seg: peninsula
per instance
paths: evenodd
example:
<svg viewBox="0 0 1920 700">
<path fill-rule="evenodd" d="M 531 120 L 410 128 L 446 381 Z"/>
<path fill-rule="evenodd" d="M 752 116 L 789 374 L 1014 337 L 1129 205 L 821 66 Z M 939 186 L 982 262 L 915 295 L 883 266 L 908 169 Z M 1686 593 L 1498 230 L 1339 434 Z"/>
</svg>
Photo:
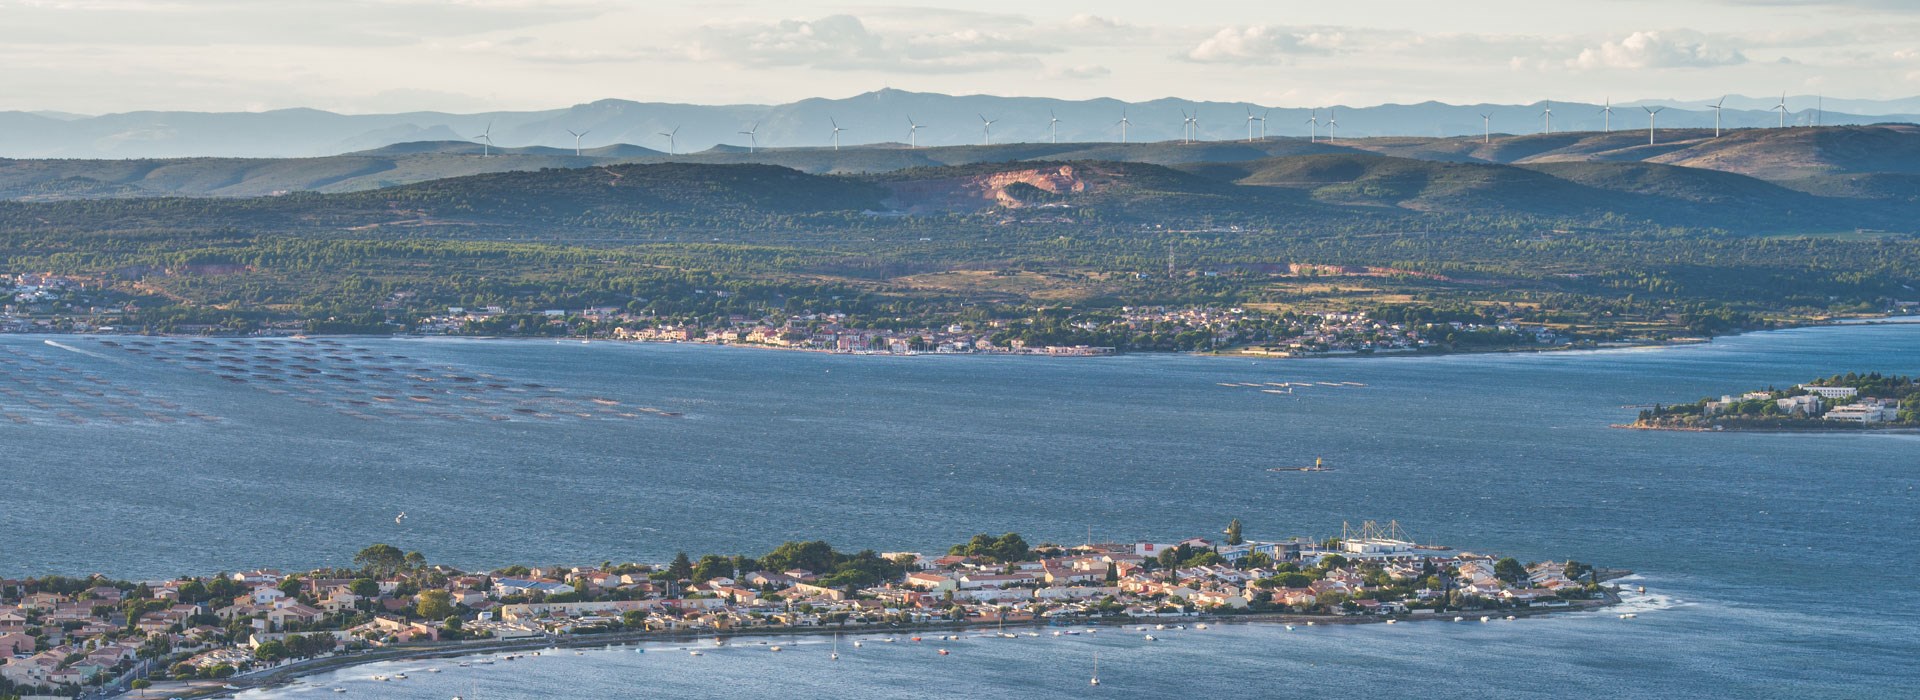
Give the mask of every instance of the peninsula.
<svg viewBox="0 0 1920 700">
<path fill-rule="evenodd" d="M 1785 390 L 1771 388 L 1701 400 L 1691 403 L 1653 406 L 1642 410 L 1636 422 L 1623 426 L 1636 429 L 1697 431 L 1706 430 L 1784 431 L 1920 429 L 1920 382 L 1913 377 L 1851 372 L 1797 385 Z"/>
<path fill-rule="evenodd" d="M 382 543 L 365 548 L 348 565 L 295 573 L 266 569 L 147 581 L 52 576 L 0 582 L 0 695 L 89 692 L 106 695 L 148 688 L 172 696 L 223 693 L 353 664 L 389 659 L 501 653 L 563 645 L 755 634 L 822 632 L 885 635 L 909 630 L 1044 624 L 1080 626 L 1158 620 L 1236 619 L 1315 623 L 1507 617 L 1603 606 L 1619 600 L 1603 582 L 1618 575 L 1573 560 L 1531 563 L 1416 542 L 1394 525 L 1365 524 L 1333 538 L 1247 539 L 1235 519 L 1222 540 L 1029 545 L 1020 534 L 979 535 L 942 553 L 839 551 L 824 542 L 789 542 L 759 557 L 678 554 L 670 562 L 554 567 L 509 566 L 482 572 L 430 564 L 423 555 Z"/>
</svg>

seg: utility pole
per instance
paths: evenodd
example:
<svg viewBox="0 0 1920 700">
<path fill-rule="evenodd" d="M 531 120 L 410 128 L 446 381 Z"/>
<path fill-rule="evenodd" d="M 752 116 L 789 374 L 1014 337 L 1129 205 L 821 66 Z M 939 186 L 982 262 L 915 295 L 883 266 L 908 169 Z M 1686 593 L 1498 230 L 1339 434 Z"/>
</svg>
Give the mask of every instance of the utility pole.
<svg viewBox="0 0 1920 700">
<path fill-rule="evenodd" d="M 1171 279 L 1175 276 L 1175 262 L 1174 243 L 1170 240 L 1168 243 L 1168 278 Z"/>
</svg>

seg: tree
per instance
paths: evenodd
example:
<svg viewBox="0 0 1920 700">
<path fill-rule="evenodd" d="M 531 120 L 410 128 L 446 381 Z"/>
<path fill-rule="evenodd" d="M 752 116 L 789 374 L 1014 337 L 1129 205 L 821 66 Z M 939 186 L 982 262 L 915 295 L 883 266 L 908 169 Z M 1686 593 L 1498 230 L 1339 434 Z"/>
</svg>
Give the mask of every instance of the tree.
<svg viewBox="0 0 1920 700">
<path fill-rule="evenodd" d="M 255 657 L 271 663 L 287 658 L 290 652 L 284 643 L 278 640 L 270 640 L 259 645 L 255 650 Z"/>
<path fill-rule="evenodd" d="M 380 588 L 378 583 L 372 579 L 368 578 L 359 578 L 352 581 L 350 585 L 350 590 L 353 595 L 363 598 L 373 598 L 378 596 L 380 592 Z"/>
<path fill-rule="evenodd" d="M 428 590 L 418 594 L 416 598 L 416 613 L 420 616 L 427 619 L 442 619 L 457 612 L 451 602 L 451 595 L 445 590 Z"/>
<path fill-rule="evenodd" d="M 402 569 L 406 562 L 406 554 L 389 544 L 375 544 L 364 549 L 355 556 L 354 563 L 369 576 L 376 578 L 390 577 Z"/>
<path fill-rule="evenodd" d="M 693 575 L 693 566 L 686 552 L 678 552 L 667 570 L 672 579 L 677 580 L 690 579 Z"/>
<path fill-rule="evenodd" d="M 716 578 L 725 577 L 730 578 L 735 575 L 731 559 L 711 554 L 702 557 L 692 570 L 692 579 L 696 582 L 702 582 Z"/>
<path fill-rule="evenodd" d="M 1231 520 L 1226 530 L 1226 544 L 1231 545 L 1239 545 L 1244 543 L 1242 528 L 1242 523 L 1237 517 Z"/>
<path fill-rule="evenodd" d="M 1497 577 L 1511 584 L 1516 584 L 1527 579 L 1528 575 L 1524 566 L 1512 557 L 1499 559 L 1495 564 L 1494 570 Z"/>
</svg>

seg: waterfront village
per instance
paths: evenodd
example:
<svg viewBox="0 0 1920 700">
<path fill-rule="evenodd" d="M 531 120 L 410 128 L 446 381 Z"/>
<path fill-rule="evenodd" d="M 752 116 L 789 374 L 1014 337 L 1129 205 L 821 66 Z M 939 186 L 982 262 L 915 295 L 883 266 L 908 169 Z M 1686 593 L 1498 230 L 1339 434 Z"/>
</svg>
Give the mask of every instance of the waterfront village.
<svg viewBox="0 0 1920 700">
<path fill-rule="evenodd" d="M 1313 314 L 1273 313 L 1238 307 L 1133 306 L 1073 312 L 1061 317 L 1043 309 L 1029 317 L 969 319 L 929 325 L 891 319 L 880 322 L 831 311 L 778 312 L 756 317 L 744 314 L 664 316 L 612 306 L 577 309 L 508 309 L 500 306 L 452 307 L 407 321 L 348 328 L 303 321 L 260 321 L 244 323 L 177 323 L 155 328 L 129 322 L 124 309 L 86 280 L 49 275 L 12 275 L 0 289 L 0 333 L 156 333 L 207 336 L 280 336 L 335 332 L 459 336 L 552 337 L 743 346 L 854 354 L 1011 354 L 1069 356 L 1104 355 L 1126 350 L 1215 351 L 1274 357 L 1367 353 L 1399 353 L 1438 349 L 1552 348 L 1593 345 L 1598 339 L 1497 317 L 1442 318 L 1443 314 L 1413 312 L 1410 318 L 1382 318 L 1376 311 L 1354 310 Z M 702 294 L 727 295 L 721 290 L 694 290 Z"/>
<path fill-rule="evenodd" d="M 1877 429 L 1920 428 L 1920 378 L 1854 372 L 1796 385 L 1785 390 L 1773 389 L 1702 399 L 1693 403 L 1654 406 L 1641 411 L 1639 418 L 1629 427 L 1662 430 Z"/>
<path fill-rule="evenodd" d="M 1295 622 L 1430 619 L 1446 614 L 1505 615 L 1604 605 L 1615 599 L 1595 567 L 1573 561 L 1532 563 L 1413 542 L 1394 524 L 1344 528 L 1341 538 L 1260 541 L 1243 538 L 1236 519 L 1219 542 L 1203 539 L 1068 546 L 1027 544 L 1019 534 L 980 535 L 943 553 L 842 553 L 823 542 L 790 542 L 759 558 L 678 555 L 670 563 L 456 570 L 385 544 L 368 547 L 347 567 L 292 573 L 266 569 L 147 581 L 54 577 L 0 582 L 0 693 L 108 696 L 122 689 L 212 687 L 287 674 L 299 665 L 418 653 L 478 653 L 510 644 L 807 630 L 889 632 L 947 625 L 993 626 L 1065 623 L 1088 625 L 1200 615 Z"/>
</svg>

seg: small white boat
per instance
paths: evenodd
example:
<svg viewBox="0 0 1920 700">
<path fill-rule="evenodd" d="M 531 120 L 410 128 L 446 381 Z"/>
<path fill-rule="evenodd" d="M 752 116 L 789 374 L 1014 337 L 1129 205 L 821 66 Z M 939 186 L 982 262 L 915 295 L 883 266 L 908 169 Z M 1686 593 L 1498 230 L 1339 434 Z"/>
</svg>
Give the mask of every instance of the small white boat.
<svg viewBox="0 0 1920 700">
<path fill-rule="evenodd" d="M 1157 641 L 1156 637 L 1150 634 L 1144 636 L 1144 641 Z"/>
<path fill-rule="evenodd" d="M 1294 630 L 1294 626 L 1292 625 L 1286 625 L 1285 628 L 1286 630 L 1290 631 Z"/>
<path fill-rule="evenodd" d="M 1457 616 L 1453 618 L 1454 623 L 1455 622 L 1463 622 L 1465 617 Z"/>
<path fill-rule="evenodd" d="M 1195 629 L 1198 630 L 1204 630 L 1208 629 L 1208 625 L 1203 623 L 1199 623 L 1201 624 L 1196 624 Z"/>
<path fill-rule="evenodd" d="M 1480 617 L 1480 622 L 1485 623 L 1489 622 L 1491 618 L 1487 616 Z"/>
<path fill-rule="evenodd" d="M 863 647 L 863 641 L 856 640 L 853 644 L 854 648 L 859 648 Z"/>
<path fill-rule="evenodd" d="M 770 647 L 770 651 L 777 652 L 782 651 L 782 646 L 775 645 Z"/>
<path fill-rule="evenodd" d="M 1509 615 L 1505 617 L 1505 619 L 1510 621 L 1518 619 L 1513 615 Z"/>
<path fill-rule="evenodd" d="M 1098 668 L 1098 651 L 1094 651 L 1093 665 L 1094 663 L 1093 674 L 1090 680 L 1090 685 L 1096 686 L 1100 685 L 1100 682 Z"/>
<path fill-rule="evenodd" d="M 696 657 L 705 655 L 701 651 L 697 650 L 693 650 L 689 652 L 690 656 L 696 656 Z"/>
<path fill-rule="evenodd" d="M 1397 624 L 1397 620 L 1393 619 L 1389 619 L 1384 622 L 1389 625 L 1393 624 Z"/>
<path fill-rule="evenodd" d="M 1633 613 L 1627 613 L 1619 615 L 1619 619 L 1632 619 L 1637 617 L 1637 614 Z"/>
<path fill-rule="evenodd" d="M 333 688 L 331 692 L 338 693 L 343 693 L 348 692 L 343 688 Z"/>
<path fill-rule="evenodd" d="M 1063 631 L 1056 630 L 1051 632 L 1051 636 L 1058 637 L 1063 636 Z"/>
</svg>

